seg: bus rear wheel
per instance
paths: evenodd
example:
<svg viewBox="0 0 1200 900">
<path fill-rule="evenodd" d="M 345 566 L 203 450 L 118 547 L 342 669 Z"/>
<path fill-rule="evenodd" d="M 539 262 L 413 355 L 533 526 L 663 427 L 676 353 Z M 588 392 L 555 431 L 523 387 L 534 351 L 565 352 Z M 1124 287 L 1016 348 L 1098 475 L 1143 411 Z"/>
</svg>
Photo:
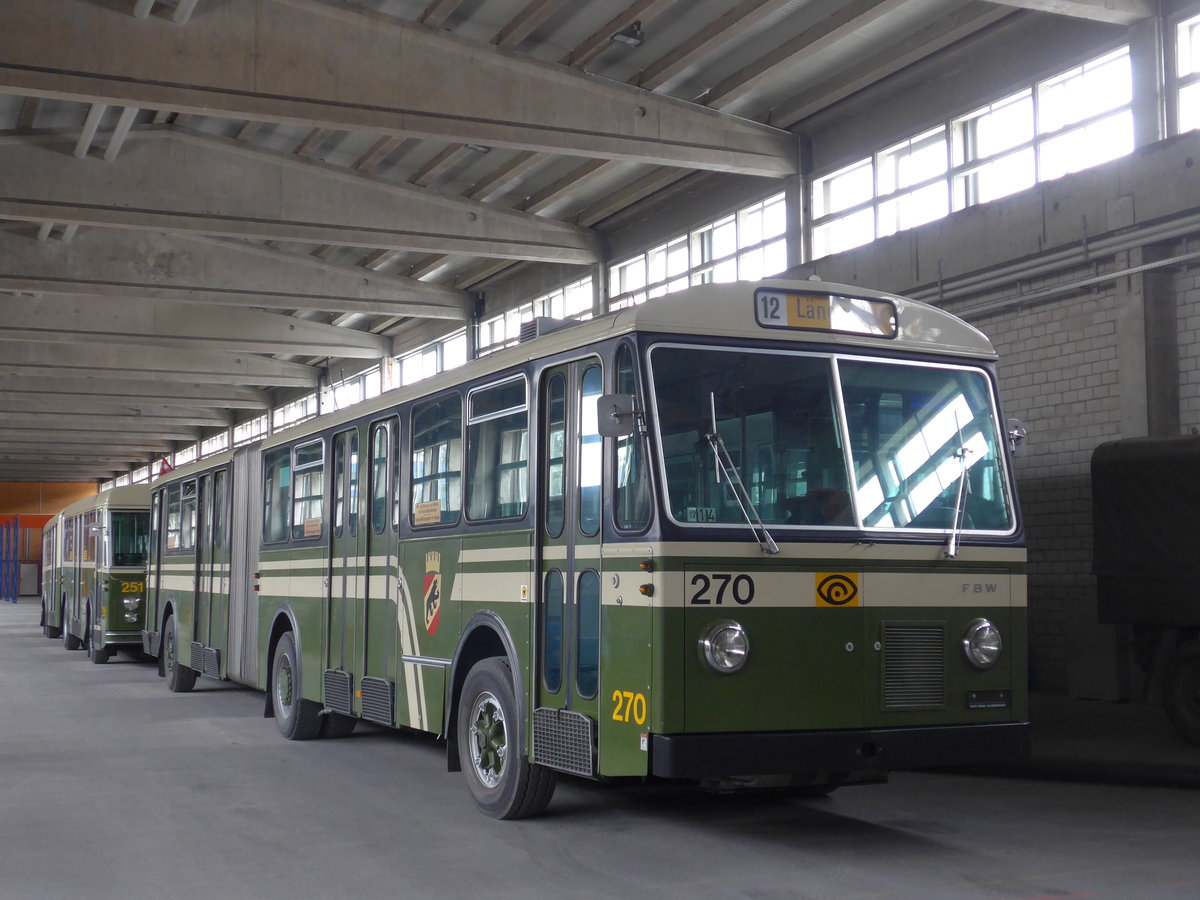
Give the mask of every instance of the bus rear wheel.
<svg viewBox="0 0 1200 900">
<path fill-rule="evenodd" d="M 71 632 L 69 621 L 64 608 L 62 633 L 62 637 L 65 649 L 70 651 L 79 650 L 82 646 L 82 641 Z"/>
<path fill-rule="evenodd" d="M 524 730 L 519 716 L 510 666 L 502 657 L 491 657 L 476 663 L 468 673 L 458 705 L 457 738 L 460 763 L 476 806 L 485 814 L 497 819 L 514 819 L 534 816 L 543 812 L 551 800 L 555 787 L 555 772 L 528 761 L 524 746 Z"/>
<path fill-rule="evenodd" d="M 1171 658 L 1168 671 L 1166 694 L 1166 708 L 1172 724 L 1179 735 L 1192 744 L 1200 744 L 1200 640 L 1192 640 L 1178 647 Z"/>
<path fill-rule="evenodd" d="M 325 712 L 321 717 L 321 737 L 325 738 L 338 739 L 350 736 L 354 731 L 358 723 L 358 718 L 337 713 Z"/>
<path fill-rule="evenodd" d="M 166 619 L 163 629 L 163 642 L 162 653 L 168 689 L 173 692 L 189 692 L 193 689 L 196 679 L 196 672 L 189 667 L 182 666 L 178 660 L 178 644 L 174 616 L 170 615 Z"/>
<path fill-rule="evenodd" d="M 42 613 L 42 627 L 44 636 L 48 639 L 55 639 L 62 637 L 62 628 L 49 625 L 47 621 L 48 617 L 44 603 L 43 602 Z"/>
<path fill-rule="evenodd" d="M 281 734 L 289 740 L 309 740 L 322 736 L 321 705 L 301 697 L 301 669 L 292 632 L 282 634 L 277 644 L 272 662 L 271 679 L 271 695 L 274 718 Z"/>
</svg>

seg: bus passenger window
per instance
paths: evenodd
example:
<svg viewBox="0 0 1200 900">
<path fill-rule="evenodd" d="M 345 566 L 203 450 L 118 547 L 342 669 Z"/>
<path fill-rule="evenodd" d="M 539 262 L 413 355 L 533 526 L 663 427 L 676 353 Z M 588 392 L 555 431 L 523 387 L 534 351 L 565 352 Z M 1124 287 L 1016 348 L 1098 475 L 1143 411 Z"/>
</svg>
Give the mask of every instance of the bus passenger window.
<svg viewBox="0 0 1200 900">
<path fill-rule="evenodd" d="M 187 481 L 183 486 L 181 513 L 181 527 L 179 543 L 179 549 L 188 550 L 194 549 L 196 534 L 197 490 L 196 481 Z"/>
<path fill-rule="evenodd" d="M 633 531 L 643 530 L 649 523 L 650 511 L 649 485 L 644 460 L 644 438 L 638 433 L 616 439 L 615 468 L 615 515 L 617 527 L 622 530 Z M 637 395 L 637 387 L 630 344 L 620 346 L 616 359 L 615 387 L 618 394 Z"/>
<path fill-rule="evenodd" d="M 356 428 L 350 435 L 349 444 L 349 507 L 347 516 L 350 536 L 356 536 L 359 512 L 359 477 L 360 473 L 359 456 L 359 435 Z"/>
<path fill-rule="evenodd" d="M 272 451 L 266 455 L 264 462 L 264 488 L 263 493 L 264 515 L 263 524 L 264 528 L 263 539 L 264 543 L 274 543 L 287 541 L 290 529 L 290 506 L 289 502 L 291 483 L 291 449 L 285 447 Z"/>
<path fill-rule="evenodd" d="M 602 440 L 598 427 L 598 400 L 602 392 L 602 379 L 600 366 L 591 366 L 583 374 L 581 389 L 581 424 L 579 446 L 579 522 L 581 532 L 588 536 L 595 536 L 599 530 L 601 514 L 602 456 Z"/>
<path fill-rule="evenodd" d="M 181 510 L 181 488 L 179 484 L 172 484 L 167 489 L 167 511 L 166 550 L 180 550 Z M 69 528 L 67 532 L 68 538 L 68 553 L 73 550 L 73 529 Z"/>
<path fill-rule="evenodd" d="M 561 689 L 562 683 L 563 620 L 564 614 L 564 589 L 562 573 L 557 569 L 547 572 L 545 578 L 544 613 L 542 639 L 542 664 L 544 685 L 549 692 L 556 693 Z"/>
<path fill-rule="evenodd" d="M 333 508 L 333 522 L 334 536 L 339 538 L 343 536 L 345 525 L 345 477 L 346 455 L 346 433 L 341 433 L 334 438 Z"/>
<path fill-rule="evenodd" d="M 295 453 L 295 465 L 292 501 L 293 505 L 292 526 L 292 538 L 297 539 L 320 537 L 323 529 L 322 515 L 323 499 L 323 442 L 319 440 L 296 447 Z"/>
<path fill-rule="evenodd" d="M 388 461 L 390 422 L 374 424 L 372 431 L 370 471 L 371 484 L 370 489 L 371 504 L 370 513 L 371 530 L 374 535 L 382 534 L 388 521 L 387 465 Z"/>
<path fill-rule="evenodd" d="M 565 464 L 566 392 L 564 375 L 556 374 L 550 380 L 546 390 L 547 416 L 547 432 L 544 452 L 546 460 L 546 534 L 550 537 L 559 537 L 563 531 L 565 511 Z"/>
<path fill-rule="evenodd" d="M 461 401 L 456 395 L 414 407 L 412 423 L 412 485 L 411 520 L 414 527 L 456 523 L 462 506 L 461 475 L 462 447 L 462 418 Z"/>
<path fill-rule="evenodd" d="M 215 473 L 214 482 L 212 515 L 213 527 L 213 548 L 223 550 L 226 546 L 227 522 L 227 498 L 228 470 L 222 469 Z"/>
<path fill-rule="evenodd" d="M 597 694 L 598 687 L 600 617 L 600 584 L 598 574 L 591 569 L 579 575 L 577 603 L 578 614 L 576 654 L 576 688 L 581 697 L 591 698 Z"/>
<path fill-rule="evenodd" d="M 469 519 L 476 521 L 519 517 L 524 515 L 527 504 L 528 482 L 528 417 L 524 377 L 471 393 L 469 397 L 467 508 Z"/>
</svg>

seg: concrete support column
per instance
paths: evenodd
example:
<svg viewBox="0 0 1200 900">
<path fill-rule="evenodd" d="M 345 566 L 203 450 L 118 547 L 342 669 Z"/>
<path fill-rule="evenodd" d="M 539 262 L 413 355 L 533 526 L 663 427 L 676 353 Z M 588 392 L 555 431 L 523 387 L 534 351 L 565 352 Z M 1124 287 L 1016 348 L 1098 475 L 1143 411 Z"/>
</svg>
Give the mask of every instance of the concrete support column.
<svg viewBox="0 0 1200 900">
<path fill-rule="evenodd" d="M 1134 124 L 1134 147 L 1144 147 L 1167 137 L 1164 36 L 1165 32 L 1161 16 L 1157 15 L 1139 21 L 1129 28 L 1129 39 L 1132 76 L 1132 109 Z"/>
<path fill-rule="evenodd" d="M 477 294 L 474 298 L 465 328 L 466 344 L 466 356 L 468 360 L 474 360 L 478 358 L 479 338 L 479 324 L 483 316 L 485 305 L 485 298 L 483 294 Z"/>
<path fill-rule="evenodd" d="M 812 259 L 812 212 L 810 200 L 810 190 L 813 154 L 811 140 L 801 135 L 798 148 L 798 174 L 786 180 L 788 215 L 788 260 L 790 270 Z"/>
<path fill-rule="evenodd" d="M 1147 433 L 1152 436 L 1171 436 L 1179 434 L 1181 429 L 1177 299 L 1172 271 L 1168 269 L 1152 269 L 1134 277 L 1140 280 L 1145 319 Z M 1146 247 L 1141 251 L 1144 263 L 1162 259 L 1169 255 L 1165 247 Z"/>
<path fill-rule="evenodd" d="M 602 261 L 592 266 L 592 287 L 593 291 L 592 302 L 592 310 L 593 316 L 599 316 L 608 311 L 608 276 L 609 270 L 607 262 Z"/>
<path fill-rule="evenodd" d="M 1124 438 L 1149 435 L 1147 361 L 1146 309 L 1141 276 L 1132 276 L 1116 281 L 1116 334 L 1118 361 L 1118 389 L 1120 436 Z M 1123 269 L 1141 265 L 1143 251 L 1139 250 L 1117 254 L 1114 263 L 1115 268 Z"/>
</svg>

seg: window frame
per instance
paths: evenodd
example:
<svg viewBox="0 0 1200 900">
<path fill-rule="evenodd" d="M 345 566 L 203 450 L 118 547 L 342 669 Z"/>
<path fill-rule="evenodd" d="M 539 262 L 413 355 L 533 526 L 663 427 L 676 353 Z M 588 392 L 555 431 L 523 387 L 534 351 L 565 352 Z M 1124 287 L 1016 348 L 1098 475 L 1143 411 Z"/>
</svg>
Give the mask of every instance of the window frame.
<svg viewBox="0 0 1200 900">
<path fill-rule="evenodd" d="M 521 372 L 469 389 L 466 398 L 466 416 L 464 426 L 464 440 L 463 513 L 468 523 L 477 524 L 493 522 L 518 521 L 525 518 L 529 511 L 531 449 L 530 432 L 530 395 L 529 380 L 525 372 Z M 525 419 L 523 443 L 524 455 L 514 463 L 496 462 L 496 481 L 492 486 L 497 505 L 499 505 L 500 481 L 499 476 L 505 471 L 524 470 L 524 487 L 520 512 L 509 515 L 491 515 L 476 517 L 471 514 L 472 502 L 478 485 L 473 473 L 474 455 L 476 441 L 479 433 L 474 429 L 523 412 Z M 478 415 L 473 415 L 473 400 L 480 394 L 510 386 L 518 382 L 522 384 L 523 404 Z"/>
<path fill-rule="evenodd" d="M 463 397 L 460 391 L 455 391 L 425 398 L 412 404 L 408 412 L 409 434 L 409 481 L 408 526 L 415 531 L 423 531 L 456 527 L 463 519 L 463 472 L 464 412 Z M 418 434 L 416 423 L 418 415 L 425 410 L 453 399 L 458 407 L 458 468 L 440 470 L 431 475 L 425 474 L 418 477 L 415 472 L 418 451 L 424 451 L 431 448 L 417 446 Z M 418 523 L 416 511 L 418 491 L 418 484 L 422 486 L 438 478 L 458 478 L 458 505 L 453 510 L 441 508 L 441 522 Z M 448 442 L 438 442 L 447 444 L 447 464 L 449 465 L 453 448 L 453 438 Z M 426 503 L 444 501 L 445 496 L 422 501 Z M 455 516 L 452 520 L 444 518 L 452 510 Z M 447 493 L 450 489 L 447 482 Z"/>
<path fill-rule="evenodd" d="M 320 540 L 324 535 L 325 520 L 326 464 L 326 450 L 323 436 L 299 442 L 292 446 L 291 484 L 290 497 L 290 519 L 289 540 L 294 542 Z M 306 534 L 307 523 L 314 517 L 307 516 L 303 522 L 296 522 L 297 509 L 303 503 L 305 511 L 316 500 L 319 510 L 320 531 L 315 534 Z M 308 493 L 298 496 L 302 476 L 311 475 L 313 470 L 319 470 L 320 478 L 320 485 L 317 493 Z M 302 452 L 315 446 L 319 448 L 320 454 L 316 460 L 309 460 L 301 465 L 300 460 Z"/>
</svg>

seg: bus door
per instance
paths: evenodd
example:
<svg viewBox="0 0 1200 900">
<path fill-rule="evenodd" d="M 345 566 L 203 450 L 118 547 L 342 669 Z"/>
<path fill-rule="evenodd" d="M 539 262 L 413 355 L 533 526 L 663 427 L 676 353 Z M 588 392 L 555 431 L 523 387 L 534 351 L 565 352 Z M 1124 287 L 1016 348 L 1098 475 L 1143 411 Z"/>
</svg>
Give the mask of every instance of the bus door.
<svg viewBox="0 0 1200 900">
<path fill-rule="evenodd" d="M 211 557 L 212 575 L 209 587 L 209 617 L 206 644 L 216 652 L 216 666 L 219 671 L 211 673 L 219 677 L 227 673 L 219 670 L 227 668 L 227 663 L 222 667 L 222 656 L 227 652 L 228 644 L 229 592 L 230 580 L 229 573 L 230 555 L 228 535 L 229 531 L 229 469 L 220 469 L 213 473 L 211 515 L 212 540 L 211 545 Z"/>
<path fill-rule="evenodd" d="M 325 678 L 325 705 L 328 709 L 348 715 L 353 715 L 354 672 L 362 673 L 356 651 L 362 620 L 360 605 L 363 554 L 363 539 L 359 519 L 359 431 L 355 428 L 335 434 L 333 441 L 333 514 L 330 565 L 328 616 L 328 662 Z"/>
<path fill-rule="evenodd" d="M 196 573 L 195 641 L 207 649 L 203 654 L 203 671 L 214 677 L 221 677 L 221 664 L 220 655 L 226 648 L 228 605 L 228 549 L 225 537 L 227 530 L 227 496 L 228 474 L 226 469 L 201 475 L 199 489 L 200 502 L 197 534 Z M 193 657 L 193 666 L 201 662 L 199 658 Z"/>
<path fill-rule="evenodd" d="M 143 650 L 154 656 L 158 655 L 157 631 L 159 623 L 159 617 L 161 582 L 161 541 L 165 539 L 165 529 L 163 525 L 162 510 L 166 494 L 166 490 L 158 490 L 151 495 L 151 518 L 147 560 L 147 581 L 145 597 L 143 644 Z"/>
<path fill-rule="evenodd" d="M 87 514 L 84 520 L 83 537 L 85 550 L 84 559 L 86 563 L 81 581 L 81 607 L 87 607 L 80 610 L 84 642 L 91 641 L 91 629 L 103 613 L 99 574 L 100 570 L 99 555 L 102 549 L 101 538 L 101 512 L 93 511 Z"/>
<path fill-rule="evenodd" d="M 593 750 L 599 697 L 602 474 L 602 443 L 597 424 L 597 401 L 604 387 L 600 359 L 592 357 L 549 369 L 543 374 L 539 407 L 541 510 L 539 526 L 540 561 L 534 751 L 537 762 L 591 775 L 596 771 Z"/>
<path fill-rule="evenodd" d="M 397 420 L 393 418 L 371 424 L 368 437 L 367 486 L 367 520 L 364 524 L 367 545 L 366 624 L 361 637 L 362 677 L 360 681 L 362 717 L 388 725 L 395 725 L 395 673 L 398 639 L 396 617 L 397 530 L 398 516 L 396 481 L 399 473 L 396 464 Z"/>
<path fill-rule="evenodd" d="M 207 655 L 202 649 L 209 646 L 213 581 L 213 557 L 212 553 L 213 525 L 212 509 L 213 505 L 213 485 L 211 472 L 200 476 L 198 488 L 198 503 L 194 578 L 196 587 L 194 608 L 192 660 L 192 667 L 208 672 Z"/>
</svg>

